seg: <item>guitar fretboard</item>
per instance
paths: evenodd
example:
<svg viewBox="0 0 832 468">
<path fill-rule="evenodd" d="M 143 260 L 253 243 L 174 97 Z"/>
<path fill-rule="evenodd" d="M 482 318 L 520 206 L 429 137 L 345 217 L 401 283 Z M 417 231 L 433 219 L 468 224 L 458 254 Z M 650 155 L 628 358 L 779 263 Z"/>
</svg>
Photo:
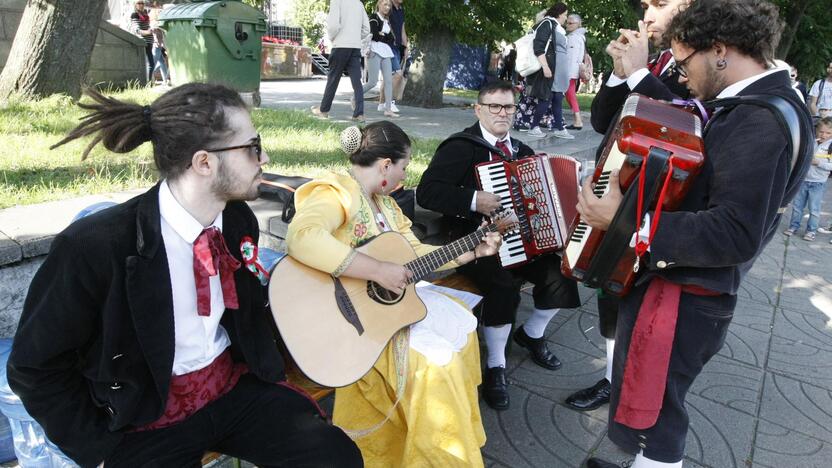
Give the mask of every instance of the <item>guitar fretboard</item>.
<svg viewBox="0 0 832 468">
<path fill-rule="evenodd" d="M 469 251 L 473 250 L 487 233 L 497 231 L 497 227 L 494 223 L 479 229 L 470 234 L 440 248 L 430 253 L 417 258 L 404 266 L 415 274 L 409 282 L 414 283 L 418 281 L 441 266 Z"/>
</svg>

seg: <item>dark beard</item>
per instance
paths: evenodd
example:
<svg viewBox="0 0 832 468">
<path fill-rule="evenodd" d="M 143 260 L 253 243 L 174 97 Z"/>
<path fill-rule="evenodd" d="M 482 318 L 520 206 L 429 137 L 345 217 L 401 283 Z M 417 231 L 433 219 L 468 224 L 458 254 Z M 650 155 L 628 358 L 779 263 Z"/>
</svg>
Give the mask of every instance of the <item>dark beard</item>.
<svg viewBox="0 0 832 468">
<path fill-rule="evenodd" d="M 213 183 L 211 188 L 213 193 L 219 198 L 226 201 L 251 201 L 257 199 L 260 194 L 260 188 L 258 184 L 252 191 L 244 192 L 234 191 L 235 184 L 236 180 L 230 175 L 225 163 L 221 160 L 219 165 L 217 178 Z M 261 176 L 259 171 L 255 178 Z"/>
</svg>

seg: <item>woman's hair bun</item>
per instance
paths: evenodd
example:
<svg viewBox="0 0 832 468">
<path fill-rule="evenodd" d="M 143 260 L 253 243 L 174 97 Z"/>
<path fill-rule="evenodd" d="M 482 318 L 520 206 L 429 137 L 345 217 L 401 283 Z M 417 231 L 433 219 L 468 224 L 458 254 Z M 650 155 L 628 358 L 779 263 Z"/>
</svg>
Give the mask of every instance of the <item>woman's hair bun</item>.
<svg viewBox="0 0 832 468">
<path fill-rule="evenodd" d="M 340 135 L 340 142 L 341 148 L 346 154 L 351 155 L 355 154 L 361 146 L 362 134 L 361 130 L 354 125 L 343 130 Z"/>
</svg>

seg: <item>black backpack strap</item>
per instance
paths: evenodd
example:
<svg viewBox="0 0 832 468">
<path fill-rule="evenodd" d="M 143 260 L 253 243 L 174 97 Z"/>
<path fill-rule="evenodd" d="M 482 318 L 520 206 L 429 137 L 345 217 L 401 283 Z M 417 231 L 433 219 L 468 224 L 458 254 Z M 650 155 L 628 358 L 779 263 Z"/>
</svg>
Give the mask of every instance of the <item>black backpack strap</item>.
<svg viewBox="0 0 832 468">
<path fill-rule="evenodd" d="M 790 158 L 789 163 L 789 174 L 785 192 L 790 192 L 790 188 L 801 181 L 795 179 L 803 177 L 802 171 L 793 171 L 799 162 L 805 161 L 806 156 L 811 150 L 806 143 L 812 139 L 801 139 L 801 132 L 800 118 L 794 104 L 782 97 L 773 95 L 750 95 L 746 96 L 737 96 L 710 101 L 704 104 L 707 109 L 729 108 L 744 104 L 749 105 L 754 105 L 766 108 L 771 112 L 786 135 Z"/>
<path fill-rule="evenodd" d="M 437 147 L 436 151 L 437 151 L 449 142 L 456 140 L 464 140 L 474 144 L 475 145 L 486 149 L 490 152 L 502 157 L 503 160 L 508 161 L 510 160 L 510 155 L 506 155 L 498 148 L 479 136 L 464 132 L 458 132 L 451 135 L 447 138 Z"/>
</svg>

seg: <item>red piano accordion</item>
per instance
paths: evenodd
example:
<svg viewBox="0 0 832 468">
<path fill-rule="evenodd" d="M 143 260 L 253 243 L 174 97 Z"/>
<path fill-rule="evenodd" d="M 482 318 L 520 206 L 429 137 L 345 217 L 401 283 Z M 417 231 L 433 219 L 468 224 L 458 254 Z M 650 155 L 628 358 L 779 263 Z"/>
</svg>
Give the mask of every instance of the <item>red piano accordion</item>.
<svg viewBox="0 0 832 468">
<path fill-rule="evenodd" d="M 625 103 L 613 133 L 604 148 L 593 177 L 595 195 L 601 197 L 609 191 L 609 178 L 612 171 L 619 168 L 619 183 L 624 195 L 620 206 L 607 231 L 595 230 L 577 217 L 565 249 L 561 268 L 563 273 L 593 288 L 601 288 L 612 295 L 624 296 L 633 285 L 640 262 L 636 247 L 631 245 L 633 234 L 638 231 L 645 213 L 652 209 L 656 210 L 651 220 L 653 232 L 662 212 L 677 209 L 704 164 L 704 150 L 701 118 L 689 110 L 666 102 L 654 100 L 637 94 L 631 94 Z M 649 242 L 638 246 L 639 251 L 646 249 Z"/>
<path fill-rule="evenodd" d="M 479 189 L 499 195 L 503 208 L 513 209 L 519 219 L 519 229 L 504 238 L 499 253 L 500 262 L 505 268 L 517 267 L 544 253 L 561 250 L 566 244 L 571 226 L 576 216 L 580 163 L 569 156 L 538 154 L 530 157 L 514 161 L 495 160 L 477 165 L 476 172 Z"/>
</svg>

